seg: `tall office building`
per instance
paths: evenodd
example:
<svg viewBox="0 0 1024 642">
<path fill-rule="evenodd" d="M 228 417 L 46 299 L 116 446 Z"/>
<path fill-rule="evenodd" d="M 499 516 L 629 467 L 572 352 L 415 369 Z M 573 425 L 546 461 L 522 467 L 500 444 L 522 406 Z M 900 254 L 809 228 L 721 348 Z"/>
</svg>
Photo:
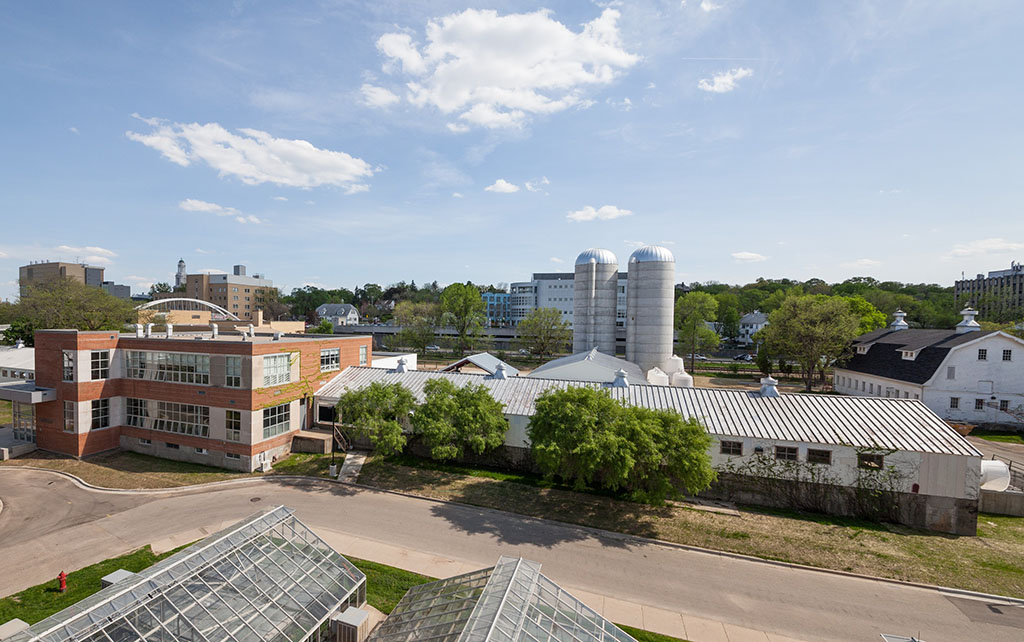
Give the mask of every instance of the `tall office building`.
<svg viewBox="0 0 1024 642">
<path fill-rule="evenodd" d="M 957 309 L 971 307 L 979 311 L 979 318 L 995 321 L 1007 321 L 1018 320 L 1024 313 L 1024 266 L 1018 262 L 1012 262 L 1009 269 L 988 272 L 987 277 L 980 273 L 973 279 L 962 279 L 955 282 L 954 293 Z"/>
<path fill-rule="evenodd" d="M 232 274 L 190 274 L 186 276 L 186 297 L 207 301 L 219 305 L 243 320 L 253 320 L 257 309 L 263 309 L 267 294 L 274 289 L 272 281 L 255 274 L 248 276 L 244 265 L 234 265 Z"/>
<path fill-rule="evenodd" d="M 75 263 L 40 261 L 19 267 L 19 284 L 22 294 L 27 286 L 41 284 L 59 278 L 68 278 L 90 286 L 102 287 L 105 268 L 88 265 L 84 263 Z"/>
</svg>

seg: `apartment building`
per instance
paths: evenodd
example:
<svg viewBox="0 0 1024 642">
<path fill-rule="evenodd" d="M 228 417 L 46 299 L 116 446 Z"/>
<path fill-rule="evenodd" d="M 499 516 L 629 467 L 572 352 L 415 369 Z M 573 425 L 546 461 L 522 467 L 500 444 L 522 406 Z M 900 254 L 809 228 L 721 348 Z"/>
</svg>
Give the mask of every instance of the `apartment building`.
<svg viewBox="0 0 1024 642">
<path fill-rule="evenodd" d="M 485 305 L 485 312 L 487 319 L 487 323 L 489 327 L 506 327 L 511 324 L 510 293 L 506 292 L 482 292 L 481 297 Z"/>
<path fill-rule="evenodd" d="M 40 261 L 19 267 L 19 286 L 23 294 L 26 287 L 45 283 L 60 278 L 68 278 L 90 286 L 102 287 L 104 280 L 104 272 L 105 268 L 88 265 L 84 263 L 75 263 Z"/>
<path fill-rule="evenodd" d="M 246 265 L 234 265 L 232 274 L 187 274 L 185 296 L 214 303 L 233 313 L 241 320 L 248 321 L 254 320 L 256 311 L 262 309 L 268 292 L 274 290 L 272 281 L 258 274 L 246 275 Z"/>
<path fill-rule="evenodd" d="M 560 313 L 563 319 L 573 325 L 574 309 L 574 273 L 533 273 L 531 281 L 513 283 L 510 285 L 509 310 L 512 325 L 517 325 L 534 310 L 540 308 L 556 308 Z M 616 327 L 624 327 L 626 322 L 626 301 L 627 273 L 619 271 L 617 288 Z"/>
<path fill-rule="evenodd" d="M 971 307 L 979 311 L 979 318 L 996 321 L 1017 321 L 1024 313 L 1024 266 L 1018 262 L 1011 262 L 1010 269 L 990 271 L 987 276 L 978 273 L 974 279 L 962 279 L 955 282 L 954 287 L 955 305 L 960 306 Z"/>
<path fill-rule="evenodd" d="M 36 391 L 48 392 L 35 402 L 36 442 L 39 448 L 78 457 L 117 448 L 173 459 L 251 472 L 290 452 L 292 437 L 307 425 L 307 412 L 314 392 L 345 366 L 371 364 L 373 343 L 370 337 L 311 338 L 300 335 L 173 335 L 147 336 L 104 331 L 48 330 L 36 332 Z"/>
</svg>

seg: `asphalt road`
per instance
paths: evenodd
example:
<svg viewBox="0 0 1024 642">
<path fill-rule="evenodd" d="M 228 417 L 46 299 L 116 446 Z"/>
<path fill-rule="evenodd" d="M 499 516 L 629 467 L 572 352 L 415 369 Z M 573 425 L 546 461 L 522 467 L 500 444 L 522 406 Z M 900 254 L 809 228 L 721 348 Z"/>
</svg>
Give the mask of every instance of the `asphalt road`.
<svg viewBox="0 0 1024 642">
<path fill-rule="evenodd" d="M 134 495 L 112 494 L 82 490 L 66 479 L 45 472 L 0 468 L 0 499 L 5 503 L 0 518 L 0 596 L 54 577 L 59 570 L 84 566 L 169 536 L 201 528 L 211 531 L 268 506 L 287 504 L 306 524 L 419 552 L 489 566 L 502 554 L 520 555 L 544 563 L 544 573 L 559 583 L 595 593 L 806 640 L 879 640 L 879 632 L 917 636 L 928 642 L 975 640 L 1019 642 L 1024 638 L 1024 609 L 992 601 L 968 599 L 934 590 L 824 573 L 709 554 L 490 510 L 436 502 L 337 484 L 261 480 L 185 493 Z"/>
</svg>

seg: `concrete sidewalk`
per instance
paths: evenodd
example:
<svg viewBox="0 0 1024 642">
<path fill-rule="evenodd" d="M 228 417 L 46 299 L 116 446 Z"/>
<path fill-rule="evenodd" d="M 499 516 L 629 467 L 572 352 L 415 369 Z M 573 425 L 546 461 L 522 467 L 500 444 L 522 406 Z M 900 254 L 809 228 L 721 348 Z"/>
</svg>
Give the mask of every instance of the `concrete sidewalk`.
<svg viewBox="0 0 1024 642">
<path fill-rule="evenodd" d="M 590 592 L 568 585 L 562 585 L 591 608 L 613 622 L 695 642 L 803 642 L 793 638 L 724 623 L 683 613 L 666 610 Z M 327 543 L 344 555 L 360 558 L 437 578 L 445 578 L 481 569 L 480 564 L 448 557 L 440 557 L 357 537 L 320 527 L 314 529 Z"/>
</svg>

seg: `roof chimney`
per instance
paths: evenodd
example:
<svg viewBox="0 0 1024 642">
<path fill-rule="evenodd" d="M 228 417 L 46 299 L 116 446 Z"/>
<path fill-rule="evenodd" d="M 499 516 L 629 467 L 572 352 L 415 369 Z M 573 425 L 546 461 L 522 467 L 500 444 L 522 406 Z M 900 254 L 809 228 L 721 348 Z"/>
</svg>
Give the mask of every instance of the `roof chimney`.
<svg viewBox="0 0 1024 642">
<path fill-rule="evenodd" d="M 894 319 L 888 328 L 893 331 L 904 330 L 909 328 L 909 326 L 905 320 L 907 314 L 899 308 L 893 314 Z"/>
<path fill-rule="evenodd" d="M 624 369 L 620 369 L 615 372 L 615 378 L 611 385 L 616 388 L 627 388 L 629 384 L 626 371 Z"/>
<path fill-rule="evenodd" d="M 960 312 L 963 317 L 962 321 L 956 325 L 955 330 L 956 334 L 962 334 L 975 331 L 980 331 L 981 327 L 974 319 L 978 312 L 970 307 L 967 307 Z"/>
<path fill-rule="evenodd" d="M 173 336 L 173 324 L 168 322 L 167 324 L 166 322 L 166 337 L 168 338 L 172 338 Z"/>
<path fill-rule="evenodd" d="M 761 379 L 760 397 L 779 397 L 780 395 L 777 388 L 778 381 L 770 376 L 768 376 Z"/>
<path fill-rule="evenodd" d="M 404 373 L 408 371 L 407 366 L 407 360 L 403 357 L 398 359 L 398 363 L 394 371 L 396 373 Z"/>
<path fill-rule="evenodd" d="M 141 338 L 144 336 L 143 333 L 143 325 L 141 324 L 135 324 L 135 334 L 136 338 Z"/>
<path fill-rule="evenodd" d="M 212 339 L 217 339 L 218 337 L 219 332 L 219 328 L 217 324 L 215 323 L 211 323 Z"/>
<path fill-rule="evenodd" d="M 506 367 L 504 363 L 499 363 L 496 367 L 495 372 L 491 374 L 489 378 L 499 380 L 504 380 L 508 378 L 506 370 Z"/>
</svg>

